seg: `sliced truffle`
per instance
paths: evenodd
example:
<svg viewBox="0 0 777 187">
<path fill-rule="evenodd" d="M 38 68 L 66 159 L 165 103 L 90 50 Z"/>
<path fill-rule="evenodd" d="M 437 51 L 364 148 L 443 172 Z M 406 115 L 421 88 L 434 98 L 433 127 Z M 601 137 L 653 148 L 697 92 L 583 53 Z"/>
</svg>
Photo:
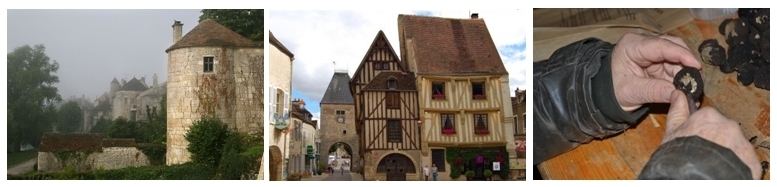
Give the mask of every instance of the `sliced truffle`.
<svg viewBox="0 0 777 187">
<path fill-rule="evenodd" d="M 754 85 L 758 88 L 769 90 L 769 65 L 756 69 L 756 73 L 754 78 Z"/>
<path fill-rule="evenodd" d="M 737 78 L 738 82 L 744 86 L 748 86 L 753 83 L 756 71 L 756 67 L 753 65 L 749 63 L 745 63 L 740 65 L 737 71 Z"/>
<path fill-rule="evenodd" d="M 769 28 L 769 9 L 764 10 L 766 11 L 759 11 L 755 16 L 751 22 L 752 25 L 758 29 L 758 30 L 763 32 Z"/>
<path fill-rule="evenodd" d="M 726 60 L 726 52 L 724 48 L 720 45 L 716 39 L 709 39 L 702 42 L 698 49 L 701 56 L 702 61 L 708 64 L 718 66 Z"/>
<path fill-rule="evenodd" d="M 729 45 L 736 45 L 741 44 L 747 41 L 747 36 L 749 35 L 750 27 L 747 21 L 743 19 L 739 18 L 741 19 L 736 19 L 731 22 L 733 22 L 731 27 L 726 27 L 726 40 Z"/>
<path fill-rule="evenodd" d="M 675 87 L 679 90 L 681 90 L 685 93 L 693 98 L 693 99 L 698 100 L 701 96 L 703 92 L 703 88 L 704 84 L 702 79 L 701 74 L 698 69 L 693 68 L 689 67 L 684 67 L 675 75 L 673 83 Z"/>
<path fill-rule="evenodd" d="M 724 36 L 728 35 L 727 34 L 726 30 L 727 31 L 729 27 L 733 28 L 733 18 L 728 18 L 721 22 L 718 29 L 719 29 L 719 33 Z"/>
</svg>

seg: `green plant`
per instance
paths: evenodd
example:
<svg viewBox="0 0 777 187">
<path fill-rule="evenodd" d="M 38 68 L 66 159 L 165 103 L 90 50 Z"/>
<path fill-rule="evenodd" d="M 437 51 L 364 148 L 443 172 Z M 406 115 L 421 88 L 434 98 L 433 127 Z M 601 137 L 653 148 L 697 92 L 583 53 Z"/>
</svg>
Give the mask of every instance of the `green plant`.
<svg viewBox="0 0 777 187">
<path fill-rule="evenodd" d="M 165 164 L 166 154 L 166 147 L 165 145 L 157 144 L 140 144 L 136 146 L 140 150 L 147 156 L 151 165 L 163 165 Z"/>
<path fill-rule="evenodd" d="M 466 171 L 465 174 L 465 175 L 467 178 L 471 178 L 475 176 L 475 172 L 471 170 L 470 171 Z"/>
<path fill-rule="evenodd" d="M 287 176 L 286 180 L 289 181 L 300 181 L 301 179 L 301 175 L 299 173 L 293 172 L 295 173 L 291 173 Z"/>
<path fill-rule="evenodd" d="M 496 161 L 498 159 L 496 157 L 497 153 L 507 156 L 508 153 L 505 147 L 487 147 L 471 148 L 467 148 L 447 147 L 445 152 L 446 158 L 446 162 L 450 164 L 455 166 L 457 158 L 461 158 L 466 164 L 471 160 L 475 159 L 479 155 L 484 157 L 484 159 L 490 162 Z M 509 170 L 502 170 L 497 172 L 491 172 L 495 175 L 499 175 L 503 179 L 509 178 Z M 457 178 L 458 176 L 454 177 L 454 173 L 459 168 L 451 167 L 451 171 L 450 176 L 453 178 Z M 501 163 L 502 166 L 509 166 L 509 159 L 504 159 Z"/>
<path fill-rule="evenodd" d="M 185 136 L 185 138 L 189 143 L 187 149 L 191 154 L 191 158 L 193 162 L 205 164 L 212 166 L 218 166 L 218 161 L 220 161 L 224 144 L 228 131 L 226 125 L 219 119 L 214 117 L 204 116 L 199 120 L 195 121 Z"/>
<path fill-rule="evenodd" d="M 457 167 L 451 167 L 450 169 L 449 176 L 453 179 L 459 178 L 461 175 L 461 170 Z"/>
<path fill-rule="evenodd" d="M 235 151 L 229 151 L 222 155 L 222 159 L 219 164 L 217 173 L 221 175 L 221 179 L 228 180 L 239 180 L 245 175 L 249 174 L 249 166 L 253 165 L 248 157 L 241 154 Z"/>
<path fill-rule="evenodd" d="M 137 128 L 137 126 L 135 121 L 130 121 L 123 117 L 118 117 L 114 122 L 114 123 L 108 130 L 107 136 L 110 138 L 136 138 L 137 132 L 136 134 Z"/>
<path fill-rule="evenodd" d="M 484 176 L 488 178 L 490 178 L 493 174 L 494 173 L 490 170 L 485 170 L 483 173 Z"/>
</svg>

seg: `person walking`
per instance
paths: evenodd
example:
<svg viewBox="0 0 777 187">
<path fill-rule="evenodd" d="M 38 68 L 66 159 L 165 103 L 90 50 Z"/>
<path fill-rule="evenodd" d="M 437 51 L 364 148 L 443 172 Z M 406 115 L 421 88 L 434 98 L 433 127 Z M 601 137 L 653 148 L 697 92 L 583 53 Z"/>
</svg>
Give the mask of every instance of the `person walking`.
<svg viewBox="0 0 777 187">
<path fill-rule="evenodd" d="M 340 168 L 341 168 L 341 174 L 342 176 L 344 172 L 344 168 L 342 164 Z"/>
<path fill-rule="evenodd" d="M 433 181 L 437 181 L 438 171 L 438 170 L 435 164 L 433 164 L 432 169 Z"/>
<path fill-rule="evenodd" d="M 425 165 L 423 169 L 423 172 L 425 177 L 425 181 L 428 181 L 429 176 L 430 172 L 428 166 L 429 165 Z"/>
</svg>

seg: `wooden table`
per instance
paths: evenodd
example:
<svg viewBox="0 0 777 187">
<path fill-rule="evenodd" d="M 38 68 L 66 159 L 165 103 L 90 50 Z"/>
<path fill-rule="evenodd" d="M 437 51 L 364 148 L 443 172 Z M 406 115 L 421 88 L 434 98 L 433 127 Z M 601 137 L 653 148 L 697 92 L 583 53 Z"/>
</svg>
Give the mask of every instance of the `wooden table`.
<svg viewBox="0 0 777 187">
<path fill-rule="evenodd" d="M 602 140 L 594 140 L 571 151 L 553 158 L 538 165 L 538 169 L 544 179 L 559 179 L 563 180 L 588 179 L 608 180 L 613 179 L 624 179 L 629 180 L 636 179 L 653 152 L 658 148 L 664 133 L 668 104 L 653 104 L 648 115 L 639 121 L 637 125 L 616 136 Z M 757 136 L 757 143 L 769 140 L 769 91 L 756 88 L 752 85 L 745 87 L 736 82 L 736 72 L 724 75 L 717 67 L 704 64 L 702 70 L 705 82 L 705 95 L 702 101 L 702 106 L 711 106 L 717 108 L 724 115 L 736 121 L 740 122 L 746 138 Z M 677 36 L 682 36 L 691 49 L 698 56 L 698 45 L 706 39 L 715 38 L 726 48 L 724 37 L 718 33 L 718 26 L 722 20 L 710 21 L 694 21 L 674 29 L 666 34 Z M 756 152 L 762 161 L 769 161 L 769 150 L 764 148 L 756 148 Z M 770 175 L 768 171 L 763 178 L 768 180 Z"/>
</svg>

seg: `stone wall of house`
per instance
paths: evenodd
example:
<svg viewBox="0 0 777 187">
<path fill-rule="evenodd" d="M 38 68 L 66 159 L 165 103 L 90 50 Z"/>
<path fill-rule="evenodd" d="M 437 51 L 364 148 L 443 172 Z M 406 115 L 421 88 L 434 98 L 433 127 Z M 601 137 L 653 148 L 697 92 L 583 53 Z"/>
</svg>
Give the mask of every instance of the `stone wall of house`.
<svg viewBox="0 0 777 187">
<path fill-rule="evenodd" d="M 263 50 L 258 48 L 239 49 L 224 47 L 191 47 L 172 50 L 168 52 L 167 112 L 168 128 L 166 161 L 167 165 L 184 163 L 190 161 L 190 153 L 186 150 L 188 143 L 184 137 L 191 125 L 203 115 L 215 115 L 230 126 L 230 128 L 249 133 L 260 133 L 263 108 L 262 104 Z M 203 73 L 203 57 L 214 57 L 214 65 L 213 72 Z"/>
<path fill-rule="evenodd" d="M 351 171 L 359 167 L 357 163 L 359 163 L 361 159 L 358 154 L 359 148 L 358 135 L 357 137 L 355 126 L 355 110 L 353 104 L 322 104 L 320 114 L 321 118 L 319 122 L 322 128 L 318 131 L 321 141 L 322 157 L 319 161 L 319 163 L 327 164 L 327 159 L 322 159 L 329 156 L 325 156 L 332 145 L 338 142 L 342 142 L 347 144 L 351 147 L 352 151 L 351 166 Z M 344 123 L 337 122 L 336 110 L 345 110 Z"/>
<path fill-rule="evenodd" d="M 112 108 L 113 120 L 117 119 L 120 116 L 130 120 L 130 111 L 132 108 L 136 98 L 140 93 L 136 91 L 116 91 L 114 99 L 113 97 Z"/>
<path fill-rule="evenodd" d="M 107 147 L 102 149 L 102 152 L 38 152 L 38 170 L 44 172 L 59 172 L 64 170 L 68 165 L 77 171 L 86 171 L 100 168 L 105 169 L 118 169 L 128 167 L 144 166 L 149 165 L 149 161 L 146 155 L 136 148 L 134 147 Z"/>
<path fill-rule="evenodd" d="M 292 59 L 284 53 L 279 50 L 275 45 L 269 45 L 270 65 L 267 67 L 270 68 L 269 72 L 273 72 L 268 75 L 268 79 L 267 83 L 275 89 L 279 89 L 286 93 L 290 93 L 292 88 Z M 270 127 L 271 129 L 268 135 L 269 137 L 265 139 L 269 145 L 273 145 L 281 147 L 281 150 L 288 145 L 285 141 L 283 136 L 280 130 L 276 130 L 274 127 Z M 268 108 L 269 118 L 267 123 L 271 125 L 275 124 L 275 120 L 272 118 L 274 110 L 273 108 Z M 287 158 L 289 152 L 285 152 L 283 157 Z M 267 105 L 271 104 L 268 100 Z M 271 93 L 268 89 L 267 93 Z M 290 105 L 286 108 L 291 108 Z M 292 98 L 285 98 L 290 100 Z M 271 96 L 267 98 L 273 98 Z M 282 111 L 278 112 L 282 114 Z"/>
<path fill-rule="evenodd" d="M 138 108 L 137 119 L 140 120 L 146 120 L 149 114 L 146 110 L 146 105 L 153 111 L 155 106 L 157 110 L 160 110 L 161 105 L 160 104 L 163 95 L 167 93 L 167 83 L 163 83 L 158 85 L 156 88 L 152 88 L 142 93 L 135 99 L 138 104 Z"/>
<path fill-rule="evenodd" d="M 406 173 L 406 181 L 423 181 L 423 166 L 420 161 L 421 157 L 420 150 L 405 150 L 401 151 L 397 150 L 372 150 L 365 153 L 363 158 L 364 160 L 364 172 L 363 176 L 365 181 L 386 181 L 386 173 L 377 173 L 377 168 L 381 160 L 387 155 L 396 153 L 404 155 L 408 157 L 412 161 L 415 168 L 415 173 Z M 429 180 L 432 180 L 431 176 Z"/>
<path fill-rule="evenodd" d="M 148 157 L 143 153 L 135 147 L 108 147 L 103 149 L 103 153 L 95 153 L 99 154 L 96 159 L 94 165 L 95 168 L 110 169 L 118 169 L 128 167 L 134 167 L 145 166 L 150 165 Z"/>
</svg>

